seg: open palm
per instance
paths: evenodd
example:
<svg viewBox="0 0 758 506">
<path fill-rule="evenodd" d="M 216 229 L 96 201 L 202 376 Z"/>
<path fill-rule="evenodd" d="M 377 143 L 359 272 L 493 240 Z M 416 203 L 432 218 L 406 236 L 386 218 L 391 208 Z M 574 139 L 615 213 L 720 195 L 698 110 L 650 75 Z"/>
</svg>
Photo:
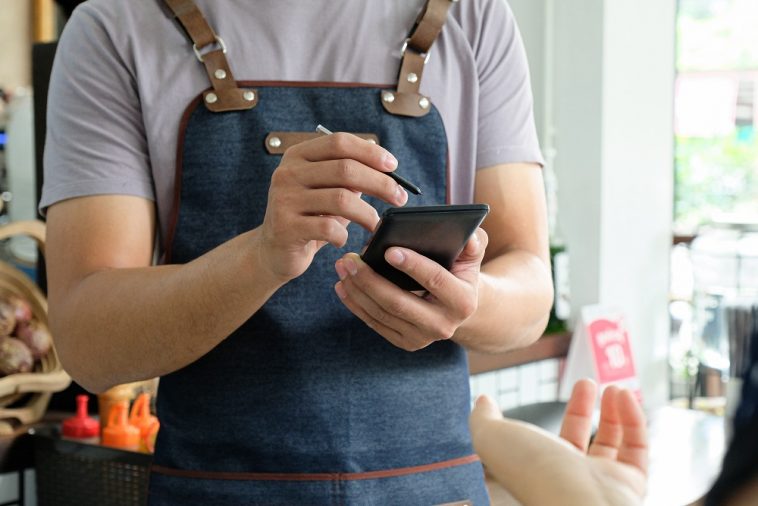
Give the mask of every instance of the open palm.
<svg viewBox="0 0 758 506">
<path fill-rule="evenodd" d="M 645 420 L 642 410 L 631 392 L 610 385 L 603 393 L 599 427 L 591 443 L 592 414 L 597 394 L 597 386 L 589 380 L 581 380 L 575 386 L 567 406 L 559 438 L 533 425 L 504 418 L 493 400 L 483 395 L 477 401 L 470 420 L 475 449 L 481 458 L 488 474 L 504 487 L 523 505 L 640 505 L 645 494 L 648 451 Z"/>
</svg>

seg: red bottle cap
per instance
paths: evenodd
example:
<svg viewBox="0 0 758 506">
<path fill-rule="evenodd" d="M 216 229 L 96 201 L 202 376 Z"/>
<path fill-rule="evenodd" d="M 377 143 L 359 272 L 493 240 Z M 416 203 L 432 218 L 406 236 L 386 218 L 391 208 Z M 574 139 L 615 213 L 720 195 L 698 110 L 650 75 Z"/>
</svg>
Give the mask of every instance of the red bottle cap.
<svg viewBox="0 0 758 506">
<path fill-rule="evenodd" d="M 76 415 L 63 421 L 62 428 L 63 437 L 82 439 L 98 437 L 100 429 L 100 425 L 98 421 L 93 418 L 88 416 L 87 408 L 88 402 L 88 395 L 76 395 L 77 411 Z"/>
</svg>

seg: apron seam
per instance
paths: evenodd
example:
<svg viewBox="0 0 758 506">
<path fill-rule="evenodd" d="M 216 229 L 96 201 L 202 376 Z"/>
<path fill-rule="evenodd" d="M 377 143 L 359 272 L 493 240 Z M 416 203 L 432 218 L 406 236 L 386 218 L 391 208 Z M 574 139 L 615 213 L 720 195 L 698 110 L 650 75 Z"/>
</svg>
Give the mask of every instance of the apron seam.
<svg viewBox="0 0 758 506">
<path fill-rule="evenodd" d="M 256 472 L 232 472 L 185 470 L 157 465 L 151 466 L 151 472 L 154 473 L 173 477 L 228 481 L 326 481 L 339 483 L 351 481 L 360 481 L 402 477 L 453 468 L 471 464 L 481 460 L 475 453 L 467 456 L 428 464 L 375 471 L 352 473 L 278 473 Z"/>
</svg>

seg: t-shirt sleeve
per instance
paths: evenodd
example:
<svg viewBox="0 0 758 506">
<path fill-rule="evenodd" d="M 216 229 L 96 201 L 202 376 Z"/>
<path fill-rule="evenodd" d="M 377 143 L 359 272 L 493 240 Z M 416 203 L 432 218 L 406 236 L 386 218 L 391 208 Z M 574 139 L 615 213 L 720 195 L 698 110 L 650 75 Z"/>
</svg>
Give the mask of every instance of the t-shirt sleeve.
<svg viewBox="0 0 758 506">
<path fill-rule="evenodd" d="M 504 0 L 476 0 L 478 12 L 476 18 L 478 26 L 471 42 L 479 76 L 479 101 L 477 169 L 504 163 L 530 162 L 544 164 L 536 131 L 533 110 L 533 97 L 525 48 L 512 11 Z"/>
<path fill-rule="evenodd" d="M 124 54 L 126 44 L 115 42 L 112 34 L 108 33 L 102 20 L 103 13 L 85 4 L 77 9 L 67 24 L 58 45 L 52 72 L 48 97 L 47 126 L 44 157 L 44 176 L 42 196 L 39 206 L 42 213 L 49 206 L 59 201 L 76 197 L 101 194 L 117 194 L 138 196 L 155 200 L 144 125 L 135 77 Z"/>
</svg>

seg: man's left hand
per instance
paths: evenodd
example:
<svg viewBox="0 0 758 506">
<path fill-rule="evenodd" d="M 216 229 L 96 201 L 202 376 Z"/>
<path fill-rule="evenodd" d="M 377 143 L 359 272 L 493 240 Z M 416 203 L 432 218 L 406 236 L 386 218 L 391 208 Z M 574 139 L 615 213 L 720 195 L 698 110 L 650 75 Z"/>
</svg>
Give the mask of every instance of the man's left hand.
<svg viewBox="0 0 758 506">
<path fill-rule="evenodd" d="M 337 261 L 335 267 L 340 280 L 335 286 L 335 291 L 348 309 L 374 330 L 394 345 L 408 351 L 419 350 L 438 340 L 450 339 L 465 320 L 475 312 L 478 306 L 478 284 L 481 265 L 488 240 L 485 232 L 479 227 L 449 271 L 434 261 L 406 248 L 392 247 L 386 251 L 385 258 L 389 264 L 413 278 L 427 291 L 421 295 L 401 289 L 375 272 L 354 253 L 349 253 Z"/>
</svg>

